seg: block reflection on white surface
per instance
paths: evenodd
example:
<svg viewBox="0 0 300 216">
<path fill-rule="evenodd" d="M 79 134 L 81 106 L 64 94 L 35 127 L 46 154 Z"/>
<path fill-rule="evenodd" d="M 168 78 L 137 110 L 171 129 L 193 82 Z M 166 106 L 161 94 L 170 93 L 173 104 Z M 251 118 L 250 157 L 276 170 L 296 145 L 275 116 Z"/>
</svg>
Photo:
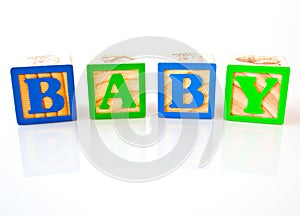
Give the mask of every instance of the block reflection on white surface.
<svg viewBox="0 0 300 216">
<path fill-rule="evenodd" d="M 221 168 L 229 171 L 244 172 L 265 175 L 269 175 L 274 176 L 278 174 L 278 168 L 280 157 L 280 151 L 282 135 L 282 126 L 273 125 L 253 124 L 229 122 L 226 122 L 222 148 L 221 153 Z"/>
<path fill-rule="evenodd" d="M 74 137 L 73 124 L 74 123 L 68 122 L 67 123 L 49 124 L 45 124 L 19 127 L 19 139 L 23 166 L 24 176 L 30 177 L 31 176 L 36 176 L 72 172 L 79 171 L 79 154 L 78 145 Z"/>
</svg>

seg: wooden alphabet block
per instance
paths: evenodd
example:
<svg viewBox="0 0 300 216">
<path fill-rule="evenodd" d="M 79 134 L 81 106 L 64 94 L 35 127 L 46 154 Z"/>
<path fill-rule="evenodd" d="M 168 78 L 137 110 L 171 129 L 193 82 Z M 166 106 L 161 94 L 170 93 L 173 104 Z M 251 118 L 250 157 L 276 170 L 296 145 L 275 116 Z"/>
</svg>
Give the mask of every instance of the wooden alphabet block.
<svg viewBox="0 0 300 216">
<path fill-rule="evenodd" d="M 225 97 L 225 119 L 235 121 L 260 123 L 273 124 L 283 124 L 284 120 L 289 81 L 290 69 L 285 59 L 282 57 L 270 56 L 272 57 L 262 56 L 236 56 L 238 57 L 233 57 L 232 62 L 228 65 L 227 70 Z"/>
<path fill-rule="evenodd" d="M 91 64 L 87 65 L 88 90 L 89 92 L 89 106 L 91 119 L 129 118 L 141 118 L 145 117 L 146 113 L 145 79 L 145 63 L 121 63 L 119 64 Z"/>
<path fill-rule="evenodd" d="M 12 85 L 14 94 L 15 108 L 18 124 L 22 125 L 69 121 L 76 120 L 76 110 L 74 92 L 74 87 L 73 68 L 70 62 L 70 58 L 67 58 L 67 62 L 66 65 L 62 58 L 51 55 L 44 55 L 46 56 L 27 57 L 26 66 L 18 67 L 13 67 L 11 70 Z"/>
<path fill-rule="evenodd" d="M 159 63 L 158 68 L 158 116 L 164 118 L 190 118 L 211 119 L 214 117 L 216 74 L 216 64 L 215 64 L 212 56 L 206 57 L 206 58 L 198 54 L 192 53 L 181 53 L 177 54 L 173 54 L 180 63 Z"/>
</svg>

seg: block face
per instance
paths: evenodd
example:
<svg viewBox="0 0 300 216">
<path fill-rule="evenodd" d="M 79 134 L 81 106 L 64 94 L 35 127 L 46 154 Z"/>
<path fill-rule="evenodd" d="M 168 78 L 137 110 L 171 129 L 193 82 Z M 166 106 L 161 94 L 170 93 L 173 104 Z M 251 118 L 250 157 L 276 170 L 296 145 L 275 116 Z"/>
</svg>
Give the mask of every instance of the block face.
<svg viewBox="0 0 300 216">
<path fill-rule="evenodd" d="M 57 122 L 76 120 L 76 110 L 74 92 L 74 86 L 73 69 L 72 65 L 52 65 L 50 66 L 17 67 L 11 69 L 11 75 L 14 94 L 15 106 L 17 120 L 20 125 Z"/>
<path fill-rule="evenodd" d="M 92 64 L 87 66 L 87 71 L 89 94 L 90 117 L 93 119 L 126 118 L 141 118 L 145 117 L 146 113 L 145 83 L 145 64 L 141 63 L 137 63 L 133 64 Z"/>
<path fill-rule="evenodd" d="M 214 114 L 215 87 L 216 77 L 216 64 L 200 63 L 159 63 L 158 69 L 159 73 L 158 109 L 160 117 L 173 118 L 201 118 L 208 119 L 213 118 Z"/>
<path fill-rule="evenodd" d="M 289 67 L 274 66 L 266 66 L 258 65 L 260 66 L 240 65 L 228 65 L 227 72 L 225 95 L 225 119 L 227 120 L 247 122 L 273 124 L 283 124 L 284 120 L 289 79 L 290 69 Z"/>
</svg>

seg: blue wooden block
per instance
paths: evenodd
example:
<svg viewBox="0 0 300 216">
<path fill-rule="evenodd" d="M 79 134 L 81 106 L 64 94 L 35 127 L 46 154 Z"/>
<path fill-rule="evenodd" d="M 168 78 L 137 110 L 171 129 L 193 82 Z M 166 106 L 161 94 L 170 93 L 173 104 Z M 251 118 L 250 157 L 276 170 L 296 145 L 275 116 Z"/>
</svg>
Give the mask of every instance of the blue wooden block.
<svg viewBox="0 0 300 216">
<path fill-rule="evenodd" d="M 11 70 L 11 75 L 17 121 L 21 125 L 34 124 L 69 121 L 76 120 L 76 110 L 74 92 L 74 87 L 73 66 L 69 64 L 63 65 L 47 65 L 39 66 L 17 67 L 13 67 Z"/>
<path fill-rule="evenodd" d="M 215 99 L 216 71 L 216 64 L 212 63 L 158 63 L 158 113 L 159 117 L 166 118 L 188 118 L 207 119 L 211 119 L 214 117 Z"/>
</svg>

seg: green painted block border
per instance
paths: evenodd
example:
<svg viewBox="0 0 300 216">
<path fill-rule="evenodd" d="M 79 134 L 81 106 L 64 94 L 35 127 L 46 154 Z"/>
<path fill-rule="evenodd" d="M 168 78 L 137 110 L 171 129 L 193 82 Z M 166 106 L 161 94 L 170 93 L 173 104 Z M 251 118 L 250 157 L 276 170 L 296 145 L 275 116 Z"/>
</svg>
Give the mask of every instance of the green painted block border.
<svg viewBox="0 0 300 216">
<path fill-rule="evenodd" d="M 286 108 L 286 104 L 288 91 L 288 87 L 290 74 L 290 67 L 272 66 L 260 66 L 238 65 L 228 65 L 227 70 L 226 78 L 225 97 L 224 112 L 224 116 L 225 120 L 233 121 L 248 122 L 256 123 L 271 124 L 278 124 L 280 125 L 284 123 L 285 112 Z M 266 118 L 246 116 L 238 116 L 230 114 L 232 98 L 233 74 L 236 72 L 245 72 L 261 74 L 267 73 L 276 74 L 281 74 L 282 76 L 278 109 L 278 114 L 277 118 Z"/>
<path fill-rule="evenodd" d="M 89 96 L 89 110 L 91 119 L 102 119 L 123 118 L 144 118 L 146 115 L 146 103 L 145 80 L 145 63 L 129 63 L 127 64 L 88 64 L 87 67 L 88 94 Z M 139 75 L 139 86 L 140 108 L 140 112 L 130 112 L 108 113 L 104 113 L 102 114 L 96 113 L 95 95 L 94 86 L 94 80 L 93 75 L 94 71 L 120 70 L 132 70 L 137 68 Z"/>
</svg>

